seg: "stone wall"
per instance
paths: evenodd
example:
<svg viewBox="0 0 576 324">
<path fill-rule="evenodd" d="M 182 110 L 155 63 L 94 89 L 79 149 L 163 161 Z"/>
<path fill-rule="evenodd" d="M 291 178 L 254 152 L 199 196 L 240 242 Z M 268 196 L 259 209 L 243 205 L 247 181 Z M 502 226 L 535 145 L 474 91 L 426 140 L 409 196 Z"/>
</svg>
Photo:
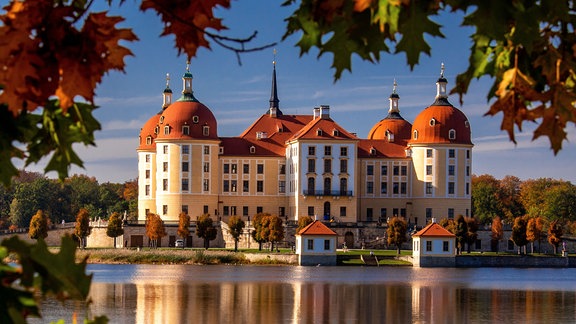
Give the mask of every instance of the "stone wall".
<svg viewBox="0 0 576 324">
<path fill-rule="evenodd" d="M 527 255 L 529 256 L 456 256 L 455 267 L 515 267 L 538 268 L 563 268 L 568 267 L 572 268 L 576 267 L 576 257 L 535 257 Z"/>
</svg>

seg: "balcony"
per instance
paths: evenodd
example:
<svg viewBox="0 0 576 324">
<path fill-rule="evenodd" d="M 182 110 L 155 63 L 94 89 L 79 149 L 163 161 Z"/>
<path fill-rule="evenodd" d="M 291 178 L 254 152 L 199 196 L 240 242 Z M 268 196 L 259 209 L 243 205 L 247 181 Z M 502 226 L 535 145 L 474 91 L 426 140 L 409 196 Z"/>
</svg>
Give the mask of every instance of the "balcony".
<svg viewBox="0 0 576 324">
<path fill-rule="evenodd" d="M 351 190 L 303 190 L 303 195 L 306 196 L 344 196 L 349 197 L 353 196 L 353 191 Z"/>
</svg>

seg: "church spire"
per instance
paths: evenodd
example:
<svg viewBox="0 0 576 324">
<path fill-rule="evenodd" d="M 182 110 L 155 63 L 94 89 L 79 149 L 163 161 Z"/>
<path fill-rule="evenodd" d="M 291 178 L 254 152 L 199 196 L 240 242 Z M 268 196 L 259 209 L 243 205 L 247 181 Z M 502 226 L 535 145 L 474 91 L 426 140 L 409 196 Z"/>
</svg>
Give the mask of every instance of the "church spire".
<svg viewBox="0 0 576 324">
<path fill-rule="evenodd" d="M 192 84 L 193 77 L 191 72 L 190 71 L 190 62 L 189 59 L 186 63 L 186 71 L 183 76 L 182 78 L 183 82 L 183 87 L 182 94 L 181 98 L 178 99 L 178 101 L 199 101 L 194 97 L 193 93 Z"/>
<path fill-rule="evenodd" d="M 389 110 L 389 114 L 395 113 L 399 113 L 399 106 L 398 104 L 400 96 L 397 94 L 397 83 L 395 78 L 394 80 L 393 87 L 393 91 L 389 98 L 390 105 Z"/>
<path fill-rule="evenodd" d="M 276 117 L 281 114 L 281 112 L 279 108 L 279 102 L 277 90 L 276 75 L 276 50 L 274 49 L 273 71 L 272 78 L 271 96 L 269 102 L 270 102 L 269 113 L 271 117 Z"/>
</svg>

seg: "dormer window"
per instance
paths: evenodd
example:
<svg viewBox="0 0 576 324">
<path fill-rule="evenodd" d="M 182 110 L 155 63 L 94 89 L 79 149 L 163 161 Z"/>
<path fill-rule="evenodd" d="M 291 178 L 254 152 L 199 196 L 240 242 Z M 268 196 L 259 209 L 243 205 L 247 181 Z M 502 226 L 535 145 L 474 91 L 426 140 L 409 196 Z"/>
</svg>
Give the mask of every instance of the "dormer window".
<svg viewBox="0 0 576 324">
<path fill-rule="evenodd" d="M 154 134 L 156 134 L 156 136 L 159 132 L 159 126 L 156 126 L 154 130 Z"/>
<path fill-rule="evenodd" d="M 454 129 L 450 129 L 448 135 L 449 139 L 451 140 L 455 140 L 456 138 L 456 131 Z"/>
<path fill-rule="evenodd" d="M 429 121 L 430 126 L 435 126 L 436 122 L 437 122 L 435 118 L 430 119 L 430 123 Z"/>
<path fill-rule="evenodd" d="M 394 142 L 394 134 L 389 130 L 387 130 L 386 133 L 386 137 L 389 143 L 390 142 Z"/>
<path fill-rule="evenodd" d="M 371 147 L 369 151 L 370 153 L 370 155 L 376 155 L 376 149 L 372 147 Z"/>
<path fill-rule="evenodd" d="M 466 119 L 465 123 L 464 123 L 466 128 L 469 128 L 470 127 L 468 119 L 467 121 Z"/>
<path fill-rule="evenodd" d="M 219 155 L 225 154 L 224 153 L 224 147 L 219 147 Z"/>
<path fill-rule="evenodd" d="M 193 124 L 194 123 L 198 123 L 199 121 L 199 117 L 195 115 L 195 116 L 192 117 Z"/>
<path fill-rule="evenodd" d="M 340 136 L 340 133 L 338 129 L 334 129 L 333 132 L 333 136 L 337 137 Z"/>
<path fill-rule="evenodd" d="M 182 134 L 185 135 L 189 135 L 190 133 L 190 129 L 188 125 L 183 125 L 182 128 Z"/>
<path fill-rule="evenodd" d="M 322 129 L 317 129 L 316 133 L 318 137 L 319 136 L 322 136 L 323 134 L 323 133 Z"/>
<path fill-rule="evenodd" d="M 206 125 L 204 125 L 203 128 L 203 136 L 209 136 L 209 133 L 210 127 Z"/>
<path fill-rule="evenodd" d="M 161 116 L 159 122 L 161 124 L 162 124 L 164 120 L 164 116 Z"/>
<path fill-rule="evenodd" d="M 413 132 L 413 139 L 416 140 L 418 139 L 418 132 L 419 131 L 415 130 Z"/>
<path fill-rule="evenodd" d="M 170 127 L 168 126 L 164 126 L 164 135 L 169 135 L 170 133 Z"/>
<path fill-rule="evenodd" d="M 151 136 L 147 136 L 146 139 L 146 143 L 147 145 L 151 145 L 152 143 L 152 138 Z"/>
<path fill-rule="evenodd" d="M 255 154 L 256 150 L 255 146 L 250 146 L 250 152 L 251 154 Z"/>
</svg>

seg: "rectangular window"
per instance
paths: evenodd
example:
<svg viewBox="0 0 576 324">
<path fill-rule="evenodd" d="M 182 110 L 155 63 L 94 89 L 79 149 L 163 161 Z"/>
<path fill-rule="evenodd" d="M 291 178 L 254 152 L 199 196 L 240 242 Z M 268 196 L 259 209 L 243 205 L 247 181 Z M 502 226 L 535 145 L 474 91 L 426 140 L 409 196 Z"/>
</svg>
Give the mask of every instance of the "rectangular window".
<svg viewBox="0 0 576 324">
<path fill-rule="evenodd" d="M 188 205 L 182 205 L 182 213 L 188 214 Z"/>
<path fill-rule="evenodd" d="M 387 208 L 381 208 L 380 211 L 380 221 L 386 221 L 387 219 Z"/>
<path fill-rule="evenodd" d="M 231 192 L 237 192 L 237 180 L 231 180 Z"/>
<path fill-rule="evenodd" d="M 249 214 L 249 207 L 247 206 L 243 206 L 243 216 L 248 216 Z"/>
<path fill-rule="evenodd" d="M 208 146 L 204 146 L 203 149 L 205 155 L 209 155 L 210 153 L 210 147 Z"/>
<path fill-rule="evenodd" d="M 230 173 L 230 166 L 227 162 L 226 164 L 223 164 L 223 173 L 226 174 Z"/>
<path fill-rule="evenodd" d="M 398 176 L 399 174 L 399 166 L 393 166 L 393 174 L 394 176 Z"/>
<path fill-rule="evenodd" d="M 150 185 L 146 185 L 145 188 L 145 195 L 148 196 L 150 195 Z"/>
<path fill-rule="evenodd" d="M 454 194 L 455 192 L 455 183 L 453 182 L 448 182 L 448 194 Z"/>
<path fill-rule="evenodd" d="M 324 147 L 324 155 L 326 156 L 330 156 L 331 154 L 331 146 L 327 146 L 329 145 L 325 146 Z"/>
<path fill-rule="evenodd" d="M 470 176 L 470 166 L 466 166 L 466 176 Z"/>
<path fill-rule="evenodd" d="M 286 216 L 285 211 L 285 207 L 279 207 L 278 214 L 279 217 L 284 217 Z"/>
<path fill-rule="evenodd" d="M 150 154 L 146 154 L 145 157 L 145 162 L 149 163 L 150 161 Z"/>
<path fill-rule="evenodd" d="M 347 156 L 347 151 L 348 153 L 347 147 L 341 147 L 340 150 L 340 156 Z"/>
<path fill-rule="evenodd" d="M 340 209 L 340 215 L 341 217 L 345 217 L 346 215 L 346 208 L 345 206 L 341 206 Z"/>
<path fill-rule="evenodd" d="M 237 174 L 237 164 L 231 164 L 231 173 L 233 174 Z"/>
<path fill-rule="evenodd" d="M 315 148 L 314 146 L 310 146 L 309 148 L 308 146 L 308 155 L 310 156 L 314 156 L 315 154 Z"/>
<path fill-rule="evenodd" d="M 308 172 L 310 173 L 314 173 L 315 171 L 315 159 L 308 159 Z"/>
<path fill-rule="evenodd" d="M 223 192 L 229 192 L 229 180 L 223 180 Z"/>
<path fill-rule="evenodd" d="M 426 175 L 432 175 L 432 165 L 426 165 Z"/>
<path fill-rule="evenodd" d="M 455 150 L 453 149 L 449 149 L 448 152 L 449 158 L 455 158 Z"/>
<path fill-rule="evenodd" d="M 328 240 L 324 240 L 324 250 L 330 250 L 330 244 L 331 246 L 330 242 L 332 241 Z"/>
<path fill-rule="evenodd" d="M 308 239 L 307 242 L 307 249 L 310 250 L 314 250 L 314 240 L 312 239 Z"/>
<path fill-rule="evenodd" d="M 367 165 L 367 167 L 366 171 L 367 175 L 373 175 L 374 173 L 374 166 L 372 165 Z"/>
<path fill-rule="evenodd" d="M 400 216 L 405 218 L 406 216 L 406 210 L 405 208 L 401 208 L 400 211 Z"/>
<path fill-rule="evenodd" d="M 168 189 L 168 179 L 163 179 L 163 191 L 167 191 Z"/>
<path fill-rule="evenodd" d="M 314 214 L 314 206 L 308 206 L 308 216 L 312 216 L 313 218 Z"/>
<path fill-rule="evenodd" d="M 401 182 L 400 185 L 400 194 L 406 194 L 407 192 L 407 183 L 405 182 Z"/>
<path fill-rule="evenodd" d="M 450 176 L 454 176 L 455 174 L 455 166 L 453 165 L 449 165 L 448 168 L 448 175 Z"/>
<path fill-rule="evenodd" d="M 203 205 L 203 214 L 208 214 L 208 205 Z"/>
<path fill-rule="evenodd" d="M 247 180 L 243 180 L 243 192 L 249 192 L 249 181 Z"/>
<path fill-rule="evenodd" d="M 236 206 L 230 206 L 230 213 L 232 216 L 236 216 L 237 214 Z"/>
<path fill-rule="evenodd" d="M 279 193 L 285 193 L 286 191 L 286 182 L 284 181 L 279 181 Z"/>
<path fill-rule="evenodd" d="M 205 172 L 209 172 L 210 170 L 210 163 L 208 162 L 204 162 L 203 165 L 203 171 Z"/>
<path fill-rule="evenodd" d="M 432 241 L 427 240 L 426 243 L 426 250 L 427 252 L 431 252 L 432 250 Z"/>
<path fill-rule="evenodd" d="M 425 216 L 427 220 L 432 218 L 432 208 L 426 208 L 425 212 Z"/>
<path fill-rule="evenodd" d="M 262 213 L 263 211 L 263 207 L 261 206 L 257 206 L 256 209 L 257 214 L 258 213 Z"/>
<path fill-rule="evenodd" d="M 279 174 L 284 175 L 286 172 L 286 166 L 285 164 L 281 164 L 279 168 Z"/>
<path fill-rule="evenodd" d="M 381 175 L 386 176 L 388 172 L 388 167 L 386 165 L 382 165 L 381 168 Z"/>
<path fill-rule="evenodd" d="M 263 192 L 263 182 L 262 180 L 258 180 L 257 183 L 257 192 Z"/>
<path fill-rule="evenodd" d="M 182 191 L 188 191 L 189 189 L 189 180 L 185 178 L 183 179 L 182 180 Z"/>
<path fill-rule="evenodd" d="M 448 208 L 448 218 L 450 219 L 454 219 L 454 208 Z"/>
<path fill-rule="evenodd" d="M 371 222 L 372 220 L 373 222 L 373 209 L 371 208 L 367 208 L 366 211 L 366 217 L 367 221 Z"/>
<path fill-rule="evenodd" d="M 470 159 L 470 150 L 467 150 L 466 153 L 466 158 L 469 159 Z"/>
<path fill-rule="evenodd" d="M 324 173 L 330 173 L 332 172 L 331 168 L 332 164 L 332 160 L 330 159 L 325 159 L 324 162 Z"/>
<path fill-rule="evenodd" d="M 263 174 L 264 172 L 264 165 L 262 164 L 257 164 L 257 174 Z"/>
<path fill-rule="evenodd" d="M 449 241 L 443 241 L 443 252 L 448 252 L 449 250 Z"/>
<path fill-rule="evenodd" d="M 167 172 L 168 170 L 168 162 L 163 162 L 163 172 Z"/>
<path fill-rule="evenodd" d="M 347 173 L 347 170 L 348 160 L 340 160 L 340 173 Z"/>
<path fill-rule="evenodd" d="M 406 176 L 407 174 L 407 166 L 401 166 L 401 176 Z"/>
<path fill-rule="evenodd" d="M 427 149 L 426 152 L 426 157 L 428 158 L 432 158 L 433 156 L 433 150 L 431 149 Z"/>
<path fill-rule="evenodd" d="M 205 191 L 209 191 L 209 179 L 203 179 L 203 190 Z"/>
<path fill-rule="evenodd" d="M 163 205 L 163 215 L 167 215 L 168 213 L 168 205 Z"/>
<path fill-rule="evenodd" d="M 249 164 L 243 164 L 243 173 L 245 174 L 249 174 Z"/>
<path fill-rule="evenodd" d="M 399 187 L 399 182 L 393 182 L 393 194 L 399 194 L 399 190 L 400 186 Z"/>
<path fill-rule="evenodd" d="M 223 206 L 223 215 L 225 216 L 229 216 L 229 206 Z"/>
<path fill-rule="evenodd" d="M 466 195 L 469 195 L 470 194 L 469 190 L 470 192 L 469 187 L 470 189 L 469 183 L 466 183 L 465 187 L 466 193 Z"/>
<path fill-rule="evenodd" d="M 433 182 L 426 182 L 425 185 L 426 186 L 425 189 L 425 193 L 429 195 L 431 195 L 433 190 L 432 183 Z"/>
<path fill-rule="evenodd" d="M 182 162 L 182 172 L 188 172 L 189 170 L 189 162 Z"/>
<path fill-rule="evenodd" d="M 387 194 L 387 182 L 381 182 L 381 194 Z"/>
<path fill-rule="evenodd" d="M 150 170 L 145 170 L 145 178 L 148 179 L 150 178 Z"/>
<path fill-rule="evenodd" d="M 393 208 L 393 217 L 398 217 L 399 215 L 399 209 L 397 208 Z"/>
<path fill-rule="evenodd" d="M 163 154 L 168 154 L 168 145 L 163 145 Z"/>
<path fill-rule="evenodd" d="M 373 182 L 371 181 L 369 181 L 365 184 L 367 184 L 367 190 L 366 188 L 367 194 L 372 194 L 373 192 Z"/>
<path fill-rule="evenodd" d="M 189 152 L 190 146 L 188 145 L 183 145 L 182 148 L 182 154 L 189 154 Z"/>
</svg>

